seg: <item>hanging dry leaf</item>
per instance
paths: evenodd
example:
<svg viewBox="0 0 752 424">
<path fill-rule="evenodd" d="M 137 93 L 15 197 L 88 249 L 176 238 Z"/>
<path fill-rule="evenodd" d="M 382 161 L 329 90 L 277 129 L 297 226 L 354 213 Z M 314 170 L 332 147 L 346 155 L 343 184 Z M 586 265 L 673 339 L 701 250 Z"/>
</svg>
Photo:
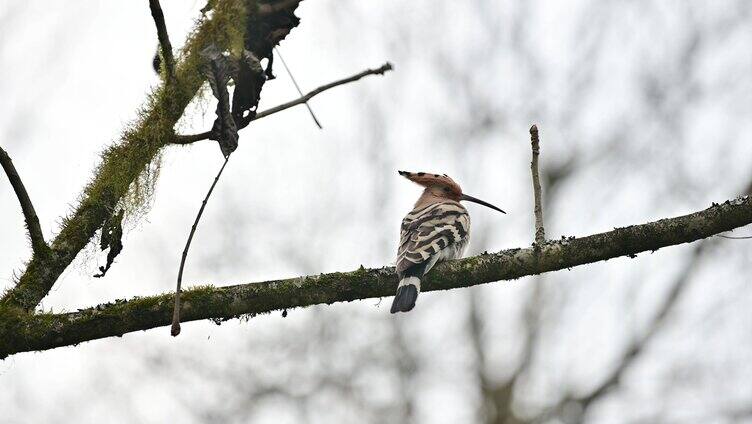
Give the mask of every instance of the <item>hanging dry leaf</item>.
<svg viewBox="0 0 752 424">
<path fill-rule="evenodd" d="M 102 251 L 109 249 L 107 256 L 106 266 L 99 266 L 100 274 L 94 274 L 94 278 L 103 278 L 113 263 L 115 258 L 123 249 L 122 238 L 123 233 L 122 228 L 122 223 L 124 212 L 125 211 L 121 210 L 115 215 L 111 215 L 109 219 L 106 220 L 102 228 L 102 232 L 100 242 L 100 247 Z"/>
<path fill-rule="evenodd" d="M 218 141 L 223 156 L 227 157 L 238 147 L 238 130 L 230 109 L 230 101 L 227 86 L 232 76 L 237 73 L 237 64 L 227 56 L 223 55 L 215 45 L 211 44 L 200 53 L 207 60 L 202 70 L 209 83 L 213 93 L 218 102 L 216 112 L 217 116 L 212 128 L 212 138 Z"/>
</svg>

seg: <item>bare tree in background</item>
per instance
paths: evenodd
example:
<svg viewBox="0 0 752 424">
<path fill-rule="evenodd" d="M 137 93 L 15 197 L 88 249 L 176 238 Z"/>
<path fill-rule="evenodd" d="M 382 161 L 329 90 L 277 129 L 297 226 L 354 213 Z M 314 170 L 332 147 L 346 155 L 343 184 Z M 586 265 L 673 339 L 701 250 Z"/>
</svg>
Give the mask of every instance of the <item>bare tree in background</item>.
<svg viewBox="0 0 752 424">
<path fill-rule="evenodd" d="M 636 329 L 630 320 L 624 323 L 620 352 L 592 378 L 585 389 L 552 388 L 554 396 L 548 404 L 528 399 L 540 392 L 533 387 L 541 374 L 552 371 L 541 358 L 555 354 L 543 340 L 552 334 L 569 309 L 562 302 L 563 294 L 556 276 L 538 277 L 533 286 L 515 296 L 524 306 L 515 310 L 521 314 L 512 320 L 512 337 L 493 340 L 501 324 L 497 313 L 491 313 L 498 303 L 481 294 L 493 289 L 484 287 L 469 291 L 468 313 L 466 333 L 424 348 L 417 358 L 419 366 L 431 352 L 453 352 L 451 345 L 466 345 L 468 337 L 475 353 L 475 374 L 470 376 L 480 393 L 480 401 L 458 390 L 455 395 L 479 406 L 478 417 L 488 422 L 601 422 L 597 417 L 599 407 L 617 398 L 623 412 L 630 406 L 629 387 L 624 387 L 625 375 L 642 360 L 661 361 L 661 354 L 648 350 L 649 343 L 671 336 L 661 329 L 668 329 L 693 276 L 708 262 L 701 259 L 728 241 L 708 240 L 697 245 L 687 252 L 674 272 L 667 274 L 660 290 L 663 294 Z M 565 197 L 594 169 L 628 169 L 632 175 L 652 175 L 666 161 L 660 158 L 644 161 L 656 147 L 649 133 L 628 122 L 609 133 L 601 134 L 597 143 L 580 142 L 588 138 L 582 127 L 588 118 L 588 100 L 597 95 L 599 74 L 597 57 L 608 47 L 609 19 L 613 19 L 614 3 L 597 3 L 590 14 L 582 14 L 577 40 L 583 40 L 577 60 L 569 64 L 571 84 L 562 102 L 569 105 L 556 118 L 558 133 L 544 143 L 543 182 L 549 222 L 554 230 L 567 229 L 557 211 L 573 200 Z M 462 152 L 483 151 L 490 143 L 509 143 L 498 135 L 509 122 L 508 116 L 527 115 L 531 120 L 546 108 L 546 102 L 524 102 L 517 113 L 495 103 L 499 97 L 483 74 L 475 78 L 468 76 L 464 61 L 449 57 L 427 67 L 442 77 L 439 86 L 447 87 L 456 103 L 449 115 L 435 117 L 438 131 L 431 140 L 451 146 L 448 151 L 460 159 Z M 644 91 L 644 108 L 639 117 L 644 126 L 658 128 L 671 136 L 664 137 L 668 144 L 658 147 L 669 152 L 683 149 L 685 138 L 681 131 L 681 117 L 698 98 L 688 96 L 687 92 L 697 90 L 691 76 L 700 51 L 698 39 L 710 41 L 722 35 L 713 31 L 731 32 L 748 22 L 747 15 L 740 13 L 728 22 L 713 25 L 693 24 L 687 26 L 686 43 L 678 46 L 667 61 L 679 58 L 675 66 L 667 67 L 662 82 L 650 82 L 640 75 L 639 85 Z M 509 61 L 539 69 L 537 84 L 543 85 L 548 74 L 531 44 L 538 35 L 528 29 L 526 17 L 540 5 L 522 5 L 510 19 L 513 35 L 506 39 L 500 34 L 472 47 L 480 57 L 487 51 L 513 52 L 515 59 Z M 684 183 L 698 181 L 680 161 L 669 161 L 673 169 L 655 191 L 650 201 L 664 204 L 677 201 L 676 195 L 696 199 L 704 187 Z M 719 405 L 704 414 L 676 419 L 659 407 L 641 415 L 649 421 L 693 422 L 697 419 L 742 419 L 744 407 L 726 408 Z M 499 371 L 499 360 L 487 361 L 505 341 L 512 342 L 518 355 L 506 358 L 507 364 Z M 487 168 L 469 168 L 457 159 L 464 181 L 482 180 L 488 175 Z M 476 252 L 492 248 L 487 241 L 495 231 L 478 222 L 483 237 L 472 244 Z M 476 14 L 490 21 L 488 26 L 502 28 L 488 3 L 477 6 Z M 400 42 L 391 45 L 410 46 L 411 29 L 402 28 L 388 32 L 400 35 Z M 627 301 L 611 306 L 626 313 L 637 306 L 634 294 Z M 681 99 L 666 105 L 655 97 L 656 90 L 663 92 L 660 98 L 676 96 Z M 453 118 L 457 111 L 471 111 L 467 120 L 456 122 Z M 493 71 L 493 65 L 474 61 L 474 69 Z M 405 50 L 394 58 L 399 63 L 409 60 L 410 50 Z M 411 375 L 413 389 L 420 390 L 420 373 Z M 372 339 L 374 347 L 388 343 L 388 337 Z M 662 13 L 648 7 L 640 12 L 645 16 Z M 626 413 L 618 422 L 631 422 L 636 416 Z M 687 15 L 697 14 L 690 6 L 680 6 Z M 742 184 L 728 190 L 748 193 Z M 500 33 L 484 25 L 483 34 Z M 453 380 L 446 385 L 462 385 L 461 381 Z M 459 296 L 453 295 L 452 302 L 460 302 Z M 735 148 L 730 144 L 723 150 Z M 335 309 L 330 314 L 339 315 Z"/>
<path fill-rule="evenodd" d="M 398 139 L 405 129 L 390 109 L 405 98 L 380 99 L 375 87 L 363 107 L 371 121 L 350 160 L 358 161 L 371 184 L 362 225 L 381 229 L 369 235 L 369 254 L 373 261 L 393 256 L 397 224 L 388 211 L 408 208 L 391 200 L 393 170 L 407 164 L 397 151 L 409 147 L 456 173 L 463 183 L 506 190 L 520 182 L 526 192 L 513 192 L 513 217 L 501 224 L 474 217 L 473 255 L 530 242 L 531 217 L 528 180 L 508 181 L 518 167 L 523 176 L 529 154 L 525 130 L 529 122 L 540 122 L 543 136 L 542 177 L 549 238 L 629 224 L 707 206 L 711 198 L 729 198 L 744 191 L 748 161 L 737 137 L 750 121 L 739 118 L 736 126 L 713 126 L 713 139 L 703 139 L 696 112 L 713 101 L 739 106 L 735 117 L 749 111 L 743 76 L 750 66 L 725 69 L 722 77 L 709 81 L 703 67 L 713 63 L 715 46 L 744 32 L 749 23 L 749 6 L 738 0 L 704 15 L 701 5 L 675 4 L 671 9 L 651 3 L 585 2 L 576 8 L 568 57 L 559 68 L 551 50 L 540 48 L 545 18 L 543 2 L 519 2 L 505 6 L 483 1 L 446 10 L 429 6 L 414 14 L 448 25 L 420 26 L 407 19 L 390 21 L 384 30 L 384 44 L 389 46 L 400 71 L 393 75 L 408 98 L 417 89 L 443 100 L 409 117 L 424 141 Z M 558 422 L 744 420 L 752 397 L 709 401 L 687 414 L 677 410 L 681 391 L 704 394 L 701 385 L 725 394 L 750 374 L 745 370 L 725 382 L 708 370 L 738 368 L 746 354 L 724 366 L 721 357 L 710 356 L 707 363 L 685 361 L 704 347 L 699 339 L 683 345 L 677 358 L 666 346 L 694 331 L 704 335 L 722 328 L 686 303 L 713 269 L 725 268 L 740 276 L 744 271 L 743 241 L 708 239 L 680 251 L 673 266 L 660 270 L 661 252 L 631 261 L 609 262 L 591 273 L 574 271 L 532 277 L 511 287 L 494 285 L 428 296 L 419 306 L 426 314 L 394 321 L 372 300 L 340 307 L 317 306 L 304 311 L 288 310 L 306 320 L 286 325 L 244 346 L 233 362 L 210 364 L 188 354 L 173 363 L 164 362 L 158 350 L 145 348 L 159 377 L 206 384 L 222 393 L 220 402 L 197 404 L 188 395 L 183 402 L 200 422 L 243 421 L 288 406 L 295 422 L 350 421 L 434 422 L 430 402 L 451 397 L 445 408 L 485 422 Z M 665 36 L 677 39 L 653 58 L 644 40 L 624 47 L 624 56 L 645 66 L 628 69 L 623 79 L 635 84 L 630 105 L 617 105 L 606 120 L 593 111 L 609 107 L 609 61 L 615 60 L 615 39 L 629 39 L 629 25 L 619 23 L 624 13 L 645 24 L 647 38 L 667 21 L 680 20 L 685 25 Z M 294 243 L 291 235 L 269 249 L 282 251 L 299 275 L 316 274 L 327 268 L 326 258 Z M 336 246 L 328 231 L 349 216 L 334 206 L 326 211 L 309 210 L 305 227 L 316 228 L 316 246 Z M 338 4 L 329 11 L 333 19 L 349 16 L 345 25 L 359 26 L 370 19 L 368 6 Z M 750 296 L 743 283 L 727 298 L 717 297 L 714 310 L 727 321 L 744 321 L 728 302 Z M 701 154 L 716 158 L 731 172 L 720 182 L 712 169 L 698 168 L 692 158 Z M 609 340 L 595 362 L 570 345 Z M 610 312 L 621 317 L 606 336 L 596 322 Z M 388 2 L 381 6 L 386 17 L 403 9 Z M 175 367 L 197 371 L 176 378 Z M 337 194 L 325 193 L 328 204 L 338 204 Z M 291 223 L 273 219 L 267 224 L 282 227 Z M 349 358 L 334 368 L 332 358 Z M 438 329 L 427 335 L 433 321 Z M 648 375 L 652 383 L 637 382 Z"/>
</svg>

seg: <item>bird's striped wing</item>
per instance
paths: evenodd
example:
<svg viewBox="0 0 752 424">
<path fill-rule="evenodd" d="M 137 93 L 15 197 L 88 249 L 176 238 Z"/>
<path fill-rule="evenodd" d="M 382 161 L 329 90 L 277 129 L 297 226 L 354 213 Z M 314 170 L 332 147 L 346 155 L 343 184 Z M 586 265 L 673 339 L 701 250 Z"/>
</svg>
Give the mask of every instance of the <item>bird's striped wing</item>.
<svg viewBox="0 0 752 424">
<path fill-rule="evenodd" d="M 438 254 L 444 249 L 454 245 L 461 246 L 466 242 L 470 225 L 469 216 L 465 208 L 457 202 L 441 202 L 411 211 L 403 220 L 401 228 L 400 245 L 398 249 L 397 266 L 397 271 L 400 275 L 413 266 L 428 263 L 430 268 L 439 258 Z"/>
</svg>

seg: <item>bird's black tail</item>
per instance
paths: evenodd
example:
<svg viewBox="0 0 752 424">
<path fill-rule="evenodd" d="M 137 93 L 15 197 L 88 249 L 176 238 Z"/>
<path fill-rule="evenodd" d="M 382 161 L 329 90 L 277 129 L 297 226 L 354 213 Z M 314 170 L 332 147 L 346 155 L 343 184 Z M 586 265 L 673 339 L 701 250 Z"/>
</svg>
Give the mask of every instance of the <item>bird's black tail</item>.
<svg viewBox="0 0 752 424">
<path fill-rule="evenodd" d="M 402 312 L 408 312 L 414 308 L 418 294 L 420 290 L 420 279 L 416 277 L 404 277 L 400 282 L 394 299 L 391 308 L 391 313 Z"/>
</svg>

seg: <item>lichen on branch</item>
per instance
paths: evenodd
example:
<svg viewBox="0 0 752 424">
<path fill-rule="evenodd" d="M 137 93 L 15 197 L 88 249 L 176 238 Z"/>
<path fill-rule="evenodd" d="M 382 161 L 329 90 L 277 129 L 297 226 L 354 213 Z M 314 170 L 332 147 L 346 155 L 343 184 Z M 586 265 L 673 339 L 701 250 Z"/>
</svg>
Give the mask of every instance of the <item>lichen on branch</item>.
<svg viewBox="0 0 752 424">
<path fill-rule="evenodd" d="M 177 59 L 175 81 L 158 87 L 148 98 L 133 124 L 123 132 L 121 139 L 102 153 L 101 161 L 71 214 L 62 220 L 61 230 L 52 242 L 50 254 L 43 257 L 34 256 L 29 262 L 17 285 L 3 295 L 0 305 L 33 310 L 47 294 L 62 273 L 113 213 L 124 209 L 127 215 L 138 214 L 149 202 L 158 171 L 161 149 L 173 139 L 175 125 L 204 82 L 200 68 L 203 62 L 200 52 L 211 43 L 238 56 L 244 51 L 248 26 L 248 10 L 256 11 L 255 2 L 243 0 L 225 0 L 214 3 L 210 18 L 200 19 Z M 256 30 L 255 36 L 278 41 L 289 32 L 289 27 L 281 32 L 272 23 Z M 268 19 L 278 19 L 274 14 Z"/>
<path fill-rule="evenodd" d="M 549 272 L 624 256 L 633 257 L 642 252 L 651 252 L 669 246 L 692 242 L 752 223 L 752 198 L 745 196 L 691 214 L 623 228 L 584 237 L 568 237 L 527 248 L 511 249 L 438 264 L 425 278 L 422 291 L 454 289 Z M 182 322 L 204 319 L 222 320 L 306 306 L 388 296 L 394 294 L 398 281 L 393 266 L 373 269 L 361 268 L 351 272 L 333 273 L 222 287 L 204 286 L 183 291 Z M 49 349 L 169 325 L 172 317 L 172 293 L 121 301 L 69 313 L 53 314 L 28 314 L 17 308 L 0 307 L 0 358 L 19 352 Z"/>
</svg>

